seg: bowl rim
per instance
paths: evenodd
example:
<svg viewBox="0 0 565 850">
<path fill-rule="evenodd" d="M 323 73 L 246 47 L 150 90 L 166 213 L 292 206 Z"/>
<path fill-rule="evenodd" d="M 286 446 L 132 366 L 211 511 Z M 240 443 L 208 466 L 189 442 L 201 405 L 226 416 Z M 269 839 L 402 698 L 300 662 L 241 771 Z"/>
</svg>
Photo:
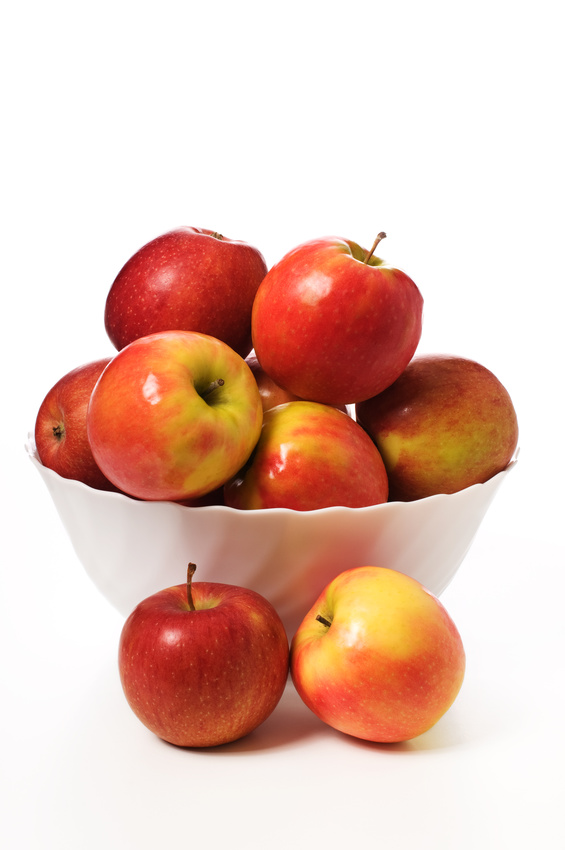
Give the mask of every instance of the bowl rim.
<svg viewBox="0 0 565 850">
<path fill-rule="evenodd" d="M 25 450 L 29 458 L 41 474 L 55 481 L 62 480 L 71 488 L 78 488 L 79 491 L 88 492 L 120 501 L 125 500 L 132 505 L 163 504 L 171 505 L 178 510 L 192 512 L 217 512 L 243 516 L 280 515 L 319 516 L 339 512 L 351 512 L 356 514 L 388 509 L 394 505 L 416 505 L 449 498 L 456 498 L 474 489 L 491 486 L 511 471 L 517 463 L 521 448 L 517 447 L 512 458 L 506 467 L 485 482 L 477 483 L 451 494 L 439 493 L 421 499 L 408 502 L 392 501 L 362 507 L 334 506 L 306 511 L 301 511 L 291 508 L 268 508 L 245 511 L 223 505 L 209 505 L 191 506 L 165 500 L 138 500 L 122 492 L 98 490 L 77 479 L 65 478 L 42 463 L 38 455 L 33 432 L 29 432 L 25 445 Z"/>
</svg>

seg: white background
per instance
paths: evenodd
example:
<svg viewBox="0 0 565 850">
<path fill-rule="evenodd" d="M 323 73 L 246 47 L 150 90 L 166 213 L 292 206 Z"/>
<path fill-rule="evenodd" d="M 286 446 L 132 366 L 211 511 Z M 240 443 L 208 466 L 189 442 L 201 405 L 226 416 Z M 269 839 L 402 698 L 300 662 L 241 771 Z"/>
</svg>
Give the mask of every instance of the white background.
<svg viewBox="0 0 565 850">
<path fill-rule="evenodd" d="M 32 3 L 13 4 L 3 16 L 0 57 L 2 88 L 2 504 L 0 842 L 8 850 L 76 850 L 221 845 L 236 848 L 292 847 L 473 848 L 563 847 L 564 675 L 562 492 L 563 158 L 563 52 L 556 2 L 357 2 L 171 2 Z M 497 374 L 514 398 L 521 426 L 519 465 L 501 489 L 460 571 L 442 598 L 462 634 L 467 653 L 467 677 L 457 702 L 432 731 L 407 745 L 380 746 L 354 741 L 321 726 L 290 690 L 271 718 L 251 738 L 214 751 L 188 752 L 167 746 L 149 734 L 131 713 L 120 691 L 115 655 L 122 621 L 89 582 L 72 551 L 44 485 L 23 452 L 24 441 L 45 391 L 73 366 L 113 353 L 103 327 L 104 299 L 117 271 L 141 244 L 180 223 L 211 228 L 259 246 L 270 266 L 300 241 L 332 233 L 369 245 L 380 229 L 389 234 L 378 253 L 413 276 L 425 298 L 425 328 L 420 348 L 461 354 L 479 360 Z"/>
</svg>

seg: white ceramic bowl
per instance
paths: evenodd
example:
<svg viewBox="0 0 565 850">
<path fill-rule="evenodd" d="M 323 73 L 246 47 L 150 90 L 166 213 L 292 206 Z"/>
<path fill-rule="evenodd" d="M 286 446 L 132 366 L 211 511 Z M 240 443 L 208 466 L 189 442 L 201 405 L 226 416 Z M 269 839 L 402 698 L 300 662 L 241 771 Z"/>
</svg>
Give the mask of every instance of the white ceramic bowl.
<svg viewBox="0 0 565 850">
<path fill-rule="evenodd" d="M 452 495 L 438 495 L 407 503 L 395 502 L 358 509 L 336 507 L 308 512 L 280 509 L 241 511 L 222 506 L 190 508 L 173 503 L 137 501 L 119 493 L 97 491 L 77 481 L 65 479 L 39 463 L 31 437 L 26 444 L 27 453 L 46 485 L 78 557 L 87 573 L 104 596 L 125 616 L 144 598 L 161 589 L 185 581 L 188 561 L 198 564 L 194 581 L 217 581 L 249 587 L 264 595 L 278 610 L 290 638 L 326 583 L 350 566 L 375 565 L 396 569 L 415 578 L 436 595 L 441 594 L 459 568 L 489 506 L 516 461 L 485 484 L 478 484 Z"/>
</svg>

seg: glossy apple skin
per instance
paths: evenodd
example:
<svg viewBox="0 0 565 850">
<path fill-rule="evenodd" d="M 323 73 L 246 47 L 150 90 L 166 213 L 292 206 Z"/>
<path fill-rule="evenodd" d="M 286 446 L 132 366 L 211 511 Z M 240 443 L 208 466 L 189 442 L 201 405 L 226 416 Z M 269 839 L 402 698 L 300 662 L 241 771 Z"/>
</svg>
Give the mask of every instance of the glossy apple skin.
<svg viewBox="0 0 565 850">
<path fill-rule="evenodd" d="M 110 491 L 116 489 L 101 471 L 94 459 L 87 436 L 87 408 L 92 391 L 100 375 L 112 358 L 103 358 L 80 366 L 72 370 L 59 379 L 50 389 L 41 403 L 36 418 L 34 436 L 38 456 L 42 464 L 65 478 L 78 480 L 93 488 Z"/>
<path fill-rule="evenodd" d="M 201 497 L 220 487 L 246 462 L 260 434 L 263 412 L 256 383 L 245 361 L 223 342 L 207 335 L 180 331 L 167 331 L 135 340 L 115 355 L 94 388 L 87 413 L 87 433 L 95 460 L 107 477 L 126 493 L 139 499 L 179 501 Z M 225 382 L 204 397 L 200 395 L 217 379 Z"/>
<path fill-rule="evenodd" d="M 192 592 L 196 611 L 188 608 L 186 584 L 169 588 L 155 594 L 139 604 L 125 622 L 120 639 L 118 661 L 122 686 L 129 705 L 144 725 L 160 738 L 182 747 L 210 747 L 230 742 L 249 734 L 271 714 L 282 696 L 288 677 L 288 639 L 282 622 L 270 603 L 254 591 L 218 583 L 192 583 Z"/>
<path fill-rule="evenodd" d="M 326 587 L 299 627 L 291 643 L 291 673 L 294 684 L 303 701 L 326 724 L 348 735 L 375 742 L 388 743 L 409 740 L 429 730 L 452 705 L 462 685 L 465 668 L 465 653 L 459 632 L 443 605 L 417 581 L 394 570 L 370 566 L 364 566 L 343 572 Z M 330 623 L 329 627 L 316 619 L 319 613 Z"/>
<path fill-rule="evenodd" d="M 107 296 L 105 307 L 105 326 L 109 337 L 118 351 L 137 338 L 165 330 L 190 330 L 214 336 L 225 342 L 244 358 L 251 350 L 251 309 L 256 291 L 267 270 L 264 258 L 258 250 L 245 242 L 228 239 L 210 230 L 192 227 L 180 227 L 159 236 L 142 247 L 128 260 L 115 279 Z"/>
<path fill-rule="evenodd" d="M 387 387 L 400 375 L 414 354 L 421 336 L 423 299 L 415 283 L 404 273 L 373 256 L 367 264 L 362 261 L 368 252 L 355 243 L 335 236 L 307 242 L 290 252 L 268 272 L 258 289 L 252 310 L 252 339 L 256 355 L 262 367 L 278 385 L 303 398 L 334 405 L 355 403 L 373 396 Z"/>
<path fill-rule="evenodd" d="M 429 354 L 416 356 L 397 381 L 381 394 L 356 406 L 356 418 L 378 445 L 387 469 L 390 486 L 390 500 L 409 501 L 440 493 L 451 494 L 477 483 L 483 483 L 505 468 L 513 457 L 518 443 L 518 425 L 516 413 L 509 393 L 492 372 L 477 362 L 457 356 Z"/>
<path fill-rule="evenodd" d="M 280 405 L 266 412 L 260 438 L 248 464 L 224 486 L 226 506 L 242 509 L 286 508 L 302 511 L 314 510 L 333 506 L 360 507 L 382 503 L 387 500 L 388 484 L 383 462 L 373 443 L 357 423 L 345 413 L 333 407 L 306 401 L 295 401 Z"/>
</svg>

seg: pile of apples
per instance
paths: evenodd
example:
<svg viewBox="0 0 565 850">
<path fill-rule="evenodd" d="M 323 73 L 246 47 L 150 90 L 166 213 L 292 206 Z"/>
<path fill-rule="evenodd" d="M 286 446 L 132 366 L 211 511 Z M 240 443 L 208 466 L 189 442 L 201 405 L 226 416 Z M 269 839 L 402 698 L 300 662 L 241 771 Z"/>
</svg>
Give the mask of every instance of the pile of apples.
<svg viewBox="0 0 565 850">
<path fill-rule="evenodd" d="M 380 232 L 369 252 L 350 240 L 333 237 L 310 240 L 291 251 L 269 270 L 257 248 L 206 229 L 182 227 L 157 237 L 131 256 L 112 283 L 105 303 L 105 327 L 117 354 L 73 369 L 50 389 L 38 410 L 34 436 L 39 460 L 57 473 L 102 490 L 116 490 L 136 499 L 177 501 L 192 507 L 219 503 L 238 510 L 284 508 L 306 511 L 338 505 L 354 508 L 457 491 L 492 477 L 509 464 L 519 440 L 516 414 L 507 391 L 493 373 L 474 361 L 451 355 L 415 355 L 422 331 L 423 297 L 408 275 L 374 255 L 385 234 Z M 463 679 L 464 653 L 457 630 L 440 602 L 416 581 L 380 566 L 359 567 L 334 578 L 289 643 L 277 611 L 252 589 L 192 582 L 192 566 L 186 582 L 141 602 L 125 623 L 120 646 L 120 669 L 125 695 L 138 717 L 161 738 L 185 746 L 211 746 L 247 735 L 272 712 L 283 692 L 289 670 L 302 699 L 324 722 L 347 733 L 376 741 L 405 740 L 430 728 L 453 702 Z"/>
</svg>

